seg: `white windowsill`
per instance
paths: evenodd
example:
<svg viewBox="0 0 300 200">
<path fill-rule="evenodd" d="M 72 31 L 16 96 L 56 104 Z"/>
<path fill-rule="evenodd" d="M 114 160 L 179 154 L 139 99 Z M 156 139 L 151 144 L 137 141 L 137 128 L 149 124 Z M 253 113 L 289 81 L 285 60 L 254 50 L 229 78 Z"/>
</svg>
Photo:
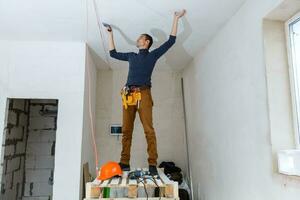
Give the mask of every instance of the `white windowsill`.
<svg viewBox="0 0 300 200">
<path fill-rule="evenodd" d="M 278 167 L 279 173 L 286 175 L 295 176 L 300 176 L 300 149 L 292 149 L 290 150 L 283 150 L 278 152 Z"/>
</svg>

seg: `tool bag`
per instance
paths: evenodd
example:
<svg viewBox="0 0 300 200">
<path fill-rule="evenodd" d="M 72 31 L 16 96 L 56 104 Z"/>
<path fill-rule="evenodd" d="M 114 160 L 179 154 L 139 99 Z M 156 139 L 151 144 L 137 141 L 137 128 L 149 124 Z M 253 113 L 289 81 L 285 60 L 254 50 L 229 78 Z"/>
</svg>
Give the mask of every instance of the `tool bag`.
<svg viewBox="0 0 300 200">
<path fill-rule="evenodd" d="M 122 103 L 126 110 L 128 107 L 129 106 L 137 106 L 138 109 L 141 99 L 141 93 L 139 89 L 135 89 L 134 91 L 131 91 L 129 87 L 125 86 L 124 86 L 121 91 L 122 101 Z"/>
</svg>

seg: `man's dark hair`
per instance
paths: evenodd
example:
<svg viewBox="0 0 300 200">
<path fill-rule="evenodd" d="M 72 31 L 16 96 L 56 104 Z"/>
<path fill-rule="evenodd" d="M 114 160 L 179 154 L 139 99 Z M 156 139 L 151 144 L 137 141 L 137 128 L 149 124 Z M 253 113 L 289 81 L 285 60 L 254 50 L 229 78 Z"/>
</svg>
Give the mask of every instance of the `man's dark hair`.
<svg viewBox="0 0 300 200">
<path fill-rule="evenodd" d="M 149 50 L 153 43 L 153 38 L 148 34 L 145 33 L 141 35 L 145 36 L 146 40 L 150 41 L 149 42 L 148 48 Z"/>
</svg>

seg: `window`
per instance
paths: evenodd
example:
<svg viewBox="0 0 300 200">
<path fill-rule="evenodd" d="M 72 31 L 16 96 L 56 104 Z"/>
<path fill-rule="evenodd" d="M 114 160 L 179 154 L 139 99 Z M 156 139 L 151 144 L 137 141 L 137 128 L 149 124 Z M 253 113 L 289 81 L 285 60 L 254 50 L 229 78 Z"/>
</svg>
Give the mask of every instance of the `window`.
<svg viewBox="0 0 300 200">
<path fill-rule="evenodd" d="M 291 87 L 291 91 L 293 103 L 293 114 L 294 124 L 296 143 L 299 149 L 300 147 L 300 13 L 291 19 L 286 23 L 287 39 L 288 52 L 289 62 L 290 75 Z"/>
</svg>

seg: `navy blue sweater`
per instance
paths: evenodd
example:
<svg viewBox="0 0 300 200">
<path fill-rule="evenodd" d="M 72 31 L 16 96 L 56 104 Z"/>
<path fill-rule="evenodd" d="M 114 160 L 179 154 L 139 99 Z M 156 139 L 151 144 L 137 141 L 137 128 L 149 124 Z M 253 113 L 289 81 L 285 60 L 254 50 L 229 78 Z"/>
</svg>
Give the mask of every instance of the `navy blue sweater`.
<svg viewBox="0 0 300 200">
<path fill-rule="evenodd" d="M 144 86 L 146 85 L 151 87 L 151 77 L 156 61 L 174 44 L 176 40 L 176 36 L 170 35 L 168 40 L 165 42 L 159 47 L 150 52 L 149 51 L 148 49 L 139 49 L 139 53 L 130 52 L 124 53 L 118 52 L 114 49 L 109 51 L 111 57 L 115 58 L 119 60 L 128 61 L 129 63 L 129 70 L 126 85 L 129 86 L 133 85 L 138 86 Z"/>
</svg>

